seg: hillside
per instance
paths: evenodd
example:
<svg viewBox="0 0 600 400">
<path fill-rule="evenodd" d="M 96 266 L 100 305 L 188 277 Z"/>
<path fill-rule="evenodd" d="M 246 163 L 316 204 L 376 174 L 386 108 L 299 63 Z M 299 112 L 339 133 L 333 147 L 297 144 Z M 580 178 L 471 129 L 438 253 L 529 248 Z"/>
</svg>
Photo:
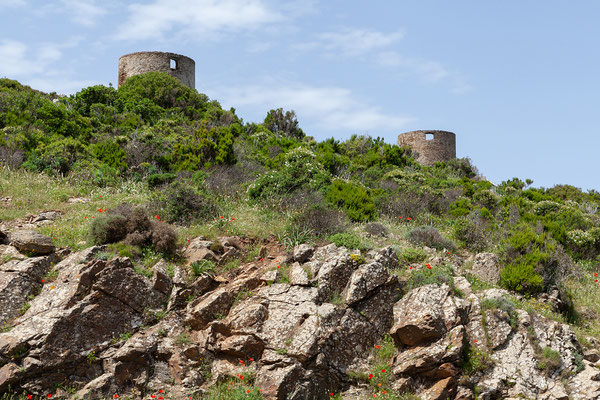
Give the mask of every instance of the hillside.
<svg viewBox="0 0 600 400">
<path fill-rule="evenodd" d="M 564 185 L 535 189 L 530 180 L 511 178 L 496 186 L 481 176 L 468 158 L 422 167 L 409 150 L 366 136 L 318 142 L 301 130 L 293 111 L 269 110 L 263 123 L 244 123 L 234 112 L 163 73 L 134 76 L 118 89 L 95 85 L 67 98 L 40 92 L 8 79 L 0 79 L 0 392 L 2 399 L 53 398 L 359 399 L 476 399 L 513 398 L 580 399 L 599 398 L 600 289 L 596 278 L 600 265 L 600 193 Z"/>
</svg>

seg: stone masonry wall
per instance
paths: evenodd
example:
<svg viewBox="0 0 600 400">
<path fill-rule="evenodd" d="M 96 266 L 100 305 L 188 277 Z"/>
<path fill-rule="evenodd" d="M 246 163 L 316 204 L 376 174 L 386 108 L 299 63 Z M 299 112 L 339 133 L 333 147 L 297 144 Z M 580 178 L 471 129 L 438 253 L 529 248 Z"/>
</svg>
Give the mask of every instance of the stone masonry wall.
<svg viewBox="0 0 600 400">
<path fill-rule="evenodd" d="M 195 90 L 195 63 L 193 59 L 179 54 L 164 52 L 154 52 L 141 52 L 131 53 L 120 57 L 118 65 L 118 86 L 122 86 L 129 77 L 140 74 L 153 71 L 167 72 L 172 76 L 178 79 L 185 85 Z M 176 68 L 171 68 L 171 60 L 175 60 Z"/>
<path fill-rule="evenodd" d="M 445 131 L 435 130 L 421 130 L 417 131 L 412 131 L 398 135 L 398 145 L 402 147 L 406 146 L 419 154 L 417 161 L 424 165 L 431 165 L 437 162 L 442 161 L 446 162 L 456 158 L 456 138 L 454 133 Z M 433 135 L 433 139 L 427 141 L 427 134 Z"/>
</svg>

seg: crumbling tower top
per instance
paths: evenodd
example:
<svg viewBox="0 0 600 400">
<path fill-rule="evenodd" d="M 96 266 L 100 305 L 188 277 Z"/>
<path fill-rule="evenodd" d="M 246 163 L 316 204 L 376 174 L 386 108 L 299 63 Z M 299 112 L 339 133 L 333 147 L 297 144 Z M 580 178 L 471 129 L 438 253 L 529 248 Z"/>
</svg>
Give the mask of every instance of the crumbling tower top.
<svg viewBox="0 0 600 400">
<path fill-rule="evenodd" d="M 147 52 L 137 52 L 124 55 L 119 58 L 118 67 L 118 86 L 123 85 L 128 78 L 132 76 L 148 72 L 155 71 L 165 72 L 178 79 L 185 85 L 195 90 L 195 64 L 194 60 L 188 57 L 178 54 L 166 52 L 149 51 Z"/>
<path fill-rule="evenodd" d="M 403 133 L 398 136 L 398 145 L 402 147 L 406 146 L 418 153 L 417 161 L 424 165 L 430 165 L 441 161 L 446 162 L 456 158 L 456 138 L 454 133 L 446 131 L 436 130 L 420 130 Z"/>
</svg>

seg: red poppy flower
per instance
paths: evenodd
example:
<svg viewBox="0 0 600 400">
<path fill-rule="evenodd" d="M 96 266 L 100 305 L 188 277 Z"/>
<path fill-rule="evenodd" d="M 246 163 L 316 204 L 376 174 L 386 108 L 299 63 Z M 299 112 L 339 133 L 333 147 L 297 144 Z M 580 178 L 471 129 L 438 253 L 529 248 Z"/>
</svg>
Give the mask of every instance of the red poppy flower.
<svg viewBox="0 0 600 400">
<path fill-rule="evenodd" d="M 43 279 L 40 281 L 43 283 L 46 281 Z"/>
<path fill-rule="evenodd" d="M 252 362 L 255 360 L 252 358 L 248 359 Z"/>
<path fill-rule="evenodd" d="M 426 267 L 429 269 L 431 269 L 431 265 L 428 263 L 427 262 Z"/>
<path fill-rule="evenodd" d="M 371 379 L 373 378 L 373 374 L 369 374 L 368 378 Z"/>
<path fill-rule="evenodd" d="M 242 375 L 240 375 L 240 379 L 242 379 L 243 381 L 244 377 L 243 375 Z"/>
<path fill-rule="evenodd" d="M 414 268 L 412 266 L 408 268 L 411 270 Z"/>
<path fill-rule="evenodd" d="M 119 397 L 118 394 L 116 394 L 113 396 L 115 399 Z"/>
<path fill-rule="evenodd" d="M 161 393 L 163 393 L 163 390 L 161 389 L 158 391 Z"/>
<path fill-rule="evenodd" d="M 387 371 L 384 369 L 382 369 L 382 373 L 385 373 Z"/>
<path fill-rule="evenodd" d="M 87 216 L 84 216 L 84 219 L 87 219 Z"/>
<path fill-rule="evenodd" d="M 102 212 L 102 209 L 100 208 L 99 207 L 98 212 Z"/>
<path fill-rule="evenodd" d="M 248 388 L 247 393 L 250 393 L 250 390 Z"/>
<path fill-rule="evenodd" d="M 231 219 L 232 221 L 236 219 L 232 217 Z"/>
<path fill-rule="evenodd" d="M 218 217 L 221 219 L 222 219 L 225 217 L 223 216 Z"/>
<path fill-rule="evenodd" d="M 159 400 L 164 400 L 164 398 L 162 396 L 157 399 Z"/>
<path fill-rule="evenodd" d="M 401 216 L 397 217 L 400 219 L 403 219 L 403 217 Z"/>
<path fill-rule="evenodd" d="M 159 215 L 157 215 L 156 214 L 155 219 L 160 219 Z"/>
<path fill-rule="evenodd" d="M 596 273 L 595 271 L 594 276 L 597 277 L 598 275 L 597 271 Z"/>
<path fill-rule="evenodd" d="M 405 218 L 409 221 L 412 220 L 410 217 Z"/>
<path fill-rule="evenodd" d="M 280 267 L 280 265 L 277 265 L 278 270 Z"/>
<path fill-rule="evenodd" d="M 48 394 L 48 398 L 51 398 L 52 396 L 52 394 Z"/>
<path fill-rule="evenodd" d="M 477 341 L 479 340 L 474 340 L 475 343 L 479 342 Z"/>
<path fill-rule="evenodd" d="M 28 399 L 31 400 L 32 399 L 32 395 L 28 395 Z"/>
</svg>

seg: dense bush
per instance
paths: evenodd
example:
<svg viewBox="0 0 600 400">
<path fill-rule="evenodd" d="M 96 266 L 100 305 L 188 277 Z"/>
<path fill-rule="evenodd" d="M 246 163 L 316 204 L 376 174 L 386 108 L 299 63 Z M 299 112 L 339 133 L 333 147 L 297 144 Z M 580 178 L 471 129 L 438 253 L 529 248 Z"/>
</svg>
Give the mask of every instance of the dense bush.
<svg viewBox="0 0 600 400">
<path fill-rule="evenodd" d="M 529 225 L 522 223 L 515 227 L 508 238 L 503 242 L 503 261 L 505 265 L 501 271 L 501 284 L 508 289 L 529 295 L 534 295 L 547 289 L 560 286 L 562 280 L 571 267 L 567 257 L 561 252 L 561 247 L 544 232 L 538 233 Z"/>
<path fill-rule="evenodd" d="M 343 232 L 348 224 L 346 216 L 341 212 L 318 203 L 302 210 L 292 218 L 292 225 L 295 225 L 303 231 L 309 230 L 314 236 L 321 237 Z"/>
<path fill-rule="evenodd" d="M 478 216 L 474 216 L 457 220 L 453 228 L 453 235 L 458 240 L 467 248 L 476 252 L 480 252 L 491 246 L 490 237 L 490 232 L 488 229 L 486 221 L 482 218 Z"/>
<path fill-rule="evenodd" d="M 440 250 L 444 249 L 449 250 L 454 250 L 456 247 L 452 241 L 443 237 L 437 229 L 433 227 L 427 226 L 422 226 L 413 229 L 407 233 L 407 239 L 413 243 L 433 248 Z"/>
<path fill-rule="evenodd" d="M 141 208 L 135 208 L 127 204 L 123 204 L 115 208 L 108 210 L 105 214 L 95 218 L 90 227 L 90 237 L 93 243 L 97 245 L 112 243 L 123 241 L 126 246 L 150 247 L 159 252 L 167 254 L 173 254 L 177 246 L 177 235 L 173 228 L 166 224 L 161 222 L 152 222 Z"/>
<path fill-rule="evenodd" d="M 327 201 L 334 205 L 343 209 L 351 220 L 359 222 L 374 220 L 377 214 L 375 204 L 368 190 L 356 183 L 337 180 L 332 183 L 327 192 L 326 197 Z"/>
<path fill-rule="evenodd" d="M 163 186 L 153 194 L 152 203 L 151 207 L 154 213 L 167 222 L 184 224 L 186 225 L 192 222 L 199 222 L 206 221 L 217 216 L 218 212 L 218 207 L 215 201 L 209 197 L 199 193 L 192 187 L 179 182 L 175 182 L 167 186 Z"/>
<path fill-rule="evenodd" d="M 389 233 L 388 229 L 386 227 L 379 223 L 367 223 L 365 226 L 365 231 L 369 234 L 373 236 L 386 237 Z"/>
<path fill-rule="evenodd" d="M 359 250 L 365 250 L 366 246 L 360 239 L 360 238 L 355 235 L 351 233 L 340 233 L 329 236 L 329 240 L 337 246 L 340 247 L 344 247 L 350 250 L 358 249 Z"/>
</svg>

